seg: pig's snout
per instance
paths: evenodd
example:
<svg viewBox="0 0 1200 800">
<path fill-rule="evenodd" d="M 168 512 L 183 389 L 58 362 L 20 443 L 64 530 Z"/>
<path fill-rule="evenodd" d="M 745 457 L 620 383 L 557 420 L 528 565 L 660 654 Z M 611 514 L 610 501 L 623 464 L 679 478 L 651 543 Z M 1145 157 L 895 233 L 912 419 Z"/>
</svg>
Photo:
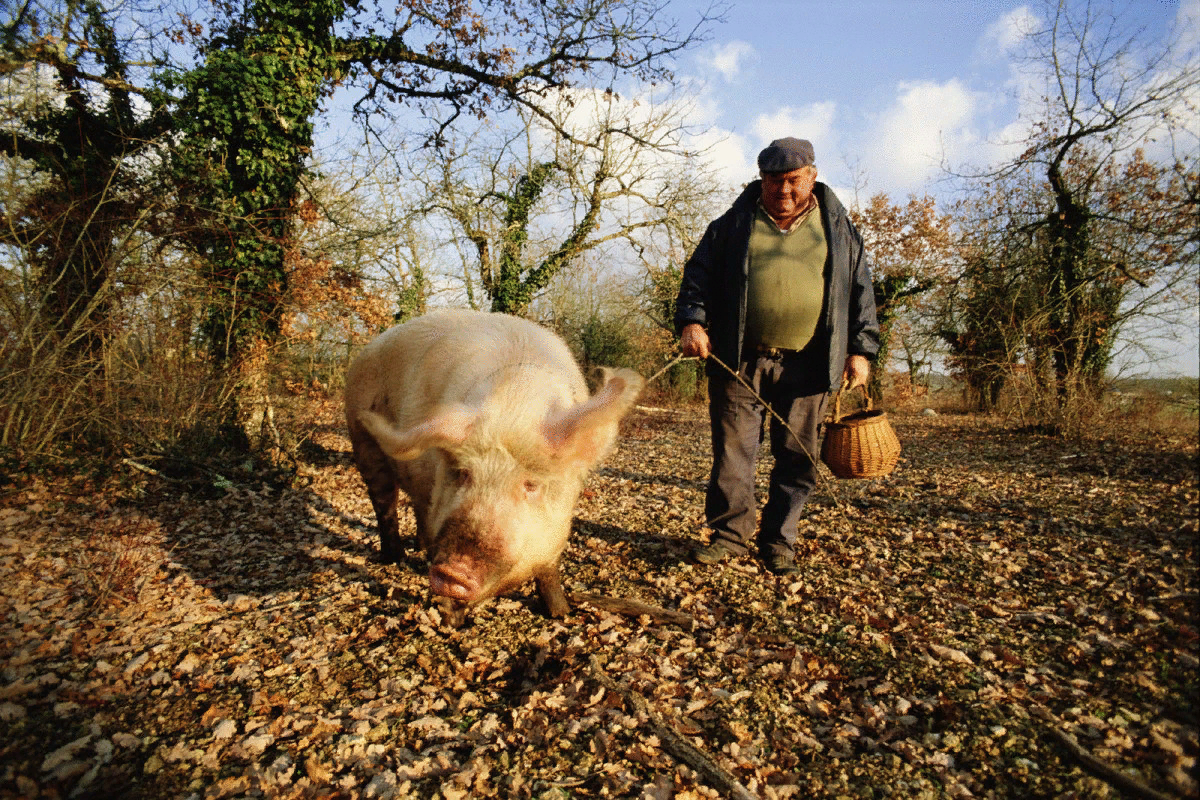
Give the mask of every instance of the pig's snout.
<svg viewBox="0 0 1200 800">
<path fill-rule="evenodd" d="M 447 597 L 467 603 L 471 603 L 477 599 L 481 588 L 479 580 L 459 565 L 447 564 L 435 564 L 430 567 L 429 574 L 432 593 L 437 596 Z"/>
</svg>

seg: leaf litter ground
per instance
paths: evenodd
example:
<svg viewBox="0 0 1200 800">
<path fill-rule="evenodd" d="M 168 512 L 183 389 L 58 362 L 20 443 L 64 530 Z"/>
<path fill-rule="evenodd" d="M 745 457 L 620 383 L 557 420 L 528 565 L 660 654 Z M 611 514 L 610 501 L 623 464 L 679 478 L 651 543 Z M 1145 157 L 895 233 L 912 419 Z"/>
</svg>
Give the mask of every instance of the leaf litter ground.
<svg viewBox="0 0 1200 800">
<path fill-rule="evenodd" d="M 688 564 L 687 552 L 702 539 L 702 502 L 708 466 L 707 426 L 702 412 L 641 409 L 627 421 L 619 448 L 588 481 L 563 567 L 567 589 L 635 600 L 690 616 L 692 625 L 610 613 L 583 602 L 563 621 L 544 618 L 532 588 L 479 609 L 462 629 L 449 629 L 428 602 L 423 558 L 415 552 L 399 565 L 379 565 L 371 510 L 331 404 L 292 489 L 245 480 L 200 493 L 142 474 L 118 486 L 25 477 L 9 487 L 0 513 L 0 797 L 220 798 L 720 797 L 704 772 L 680 761 L 655 732 L 651 713 L 734 777 L 749 795 L 766 798 L 1117 797 L 1122 776 L 1147 796 L 1198 797 L 1197 442 L 1132 437 L 1083 444 L 1011 430 L 995 420 L 970 416 L 892 417 L 905 448 L 899 469 L 885 480 L 822 483 L 802 523 L 799 578 L 777 579 L 748 556 L 715 567 Z M 1104 778 L 1087 757 L 1118 772 Z"/>
</svg>

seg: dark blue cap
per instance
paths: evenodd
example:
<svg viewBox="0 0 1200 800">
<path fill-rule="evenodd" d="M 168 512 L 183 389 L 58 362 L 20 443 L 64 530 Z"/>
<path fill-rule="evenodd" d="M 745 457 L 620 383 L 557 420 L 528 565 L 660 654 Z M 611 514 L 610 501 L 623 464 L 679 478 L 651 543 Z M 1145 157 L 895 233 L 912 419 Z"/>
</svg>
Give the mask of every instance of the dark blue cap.
<svg viewBox="0 0 1200 800">
<path fill-rule="evenodd" d="M 761 172 L 770 173 L 777 173 L 789 171 L 812 165 L 815 159 L 813 146 L 810 141 L 791 137 L 785 137 L 773 141 L 761 151 L 758 157 L 758 166 Z"/>
</svg>

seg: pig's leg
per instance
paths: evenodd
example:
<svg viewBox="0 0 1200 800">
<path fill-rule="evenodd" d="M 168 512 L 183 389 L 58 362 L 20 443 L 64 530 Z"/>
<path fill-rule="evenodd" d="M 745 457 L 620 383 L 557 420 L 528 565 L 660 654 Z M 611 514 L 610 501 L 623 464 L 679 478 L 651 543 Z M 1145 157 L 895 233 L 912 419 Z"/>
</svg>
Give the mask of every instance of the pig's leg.
<svg viewBox="0 0 1200 800">
<path fill-rule="evenodd" d="M 380 538 L 380 558 L 383 563 L 396 563 L 403 554 L 399 536 L 397 511 L 398 485 L 395 473 L 390 462 L 376 443 L 364 429 L 359 428 L 351 431 L 351 438 L 356 465 L 365 483 L 376 517 Z"/>
<path fill-rule="evenodd" d="M 554 618 L 560 618 L 566 616 L 570 611 L 570 607 L 562 588 L 560 570 L 557 562 L 551 566 L 545 568 L 534 575 L 536 585 L 550 616 Z"/>
<path fill-rule="evenodd" d="M 377 485 L 369 485 L 368 490 L 375 512 L 380 536 L 380 558 L 383 563 L 395 563 L 399 561 L 403 553 L 398 532 L 397 501 L 397 489 L 393 482 L 390 489 Z"/>
</svg>

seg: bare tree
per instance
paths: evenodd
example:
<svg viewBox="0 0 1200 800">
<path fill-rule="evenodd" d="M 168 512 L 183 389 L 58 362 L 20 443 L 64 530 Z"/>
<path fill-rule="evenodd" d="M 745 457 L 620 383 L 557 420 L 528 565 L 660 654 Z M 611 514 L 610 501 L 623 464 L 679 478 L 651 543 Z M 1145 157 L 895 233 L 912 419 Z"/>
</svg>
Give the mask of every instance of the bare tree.
<svg viewBox="0 0 1200 800">
<path fill-rule="evenodd" d="M 439 142 L 458 120 L 496 118 L 516 110 L 553 128 L 562 94 L 583 83 L 611 86 L 630 80 L 670 82 L 673 56 L 701 39 L 708 20 L 704 14 L 680 29 L 659 0 L 402 0 L 398 3 L 353 0 L 174 0 L 166 5 L 135 0 L 18 0 L 0 7 L 0 76 L 50 75 L 58 92 L 54 102 L 14 108 L 1 124 L 0 156 L 33 160 L 57 182 L 32 185 L 31 202 L 2 209 L 0 243 L 43 280 L 44 322 L 65 331 L 84 318 L 89 336 L 75 340 L 85 356 L 94 351 L 113 315 L 108 288 L 124 255 L 111 244 L 128 240 L 129 220 L 158 225 L 193 254 L 192 265 L 206 282 L 207 312 L 196 322 L 219 369 L 242 377 L 242 388 L 223 416 L 234 441 L 257 442 L 270 346 L 284 334 L 292 277 L 308 280 L 299 293 L 332 286 L 334 261 L 308 257 L 302 241 L 312 233 L 305 199 L 315 122 L 331 94 L 340 89 L 353 92 L 368 127 L 395 119 L 402 107 L 415 112 L 404 127 L 410 139 Z M 164 176 L 158 188 L 142 180 L 151 151 L 165 140 Z M 556 135 L 571 141 L 571 128 L 562 125 Z"/>
<path fill-rule="evenodd" d="M 562 93 L 547 125 L 542 116 L 521 115 L 519 130 L 499 139 L 482 134 L 459 141 L 447 139 L 443 147 L 425 151 L 423 160 L 410 172 L 413 180 L 424 184 L 426 198 L 422 205 L 432 221 L 450 222 L 452 237 L 470 245 L 462 250 L 474 263 L 468 293 L 477 285 L 487 296 L 492 310 L 523 314 L 560 272 L 571 267 L 584 253 L 605 252 L 610 263 L 636 264 L 636 256 L 622 257 L 621 248 L 640 247 L 647 237 L 670 228 L 692 184 L 681 180 L 695 154 L 685 149 L 687 103 L 677 98 L 661 102 L 631 102 L 606 91 Z"/>
<path fill-rule="evenodd" d="M 439 118 L 430 138 L 440 144 L 462 117 L 485 118 L 514 108 L 552 128 L 558 136 L 573 141 L 574 131 L 557 111 L 559 96 L 582 83 L 616 88 L 618 82 L 673 83 L 672 57 L 702 41 L 710 24 L 719 19 L 719 2 L 712 5 L 688 24 L 680 25 L 664 0 L 484 0 L 480 3 L 403 1 L 400 5 L 364 1 L 348 4 L 348 35 L 340 38 L 339 53 L 348 83 L 362 90 L 354 110 L 377 119 L 390 119 L 398 102 L 412 102 Z M 437 110 L 450 108 L 448 116 Z"/>
<path fill-rule="evenodd" d="M 23 163 L 30 170 L 22 197 L 11 197 L 0 210 L 0 244 L 21 250 L 31 266 L 35 285 L 29 299 L 40 317 L 42 331 L 82 361 L 100 355 L 109 326 L 115 276 L 139 228 L 162 212 L 163 185 L 154 181 L 152 166 L 161 159 L 165 122 L 158 99 L 131 84 L 142 58 L 162 63 L 161 56 L 122 30 L 118 16 L 93 0 L 68 4 L 25 0 L 0 19 L 0 157 L 14 165 Z"/>
<path fill-rule="evenodd" d="M 1195 302 L 1194 268 L 1200 243 L 1197 221 L 1197 92 L 1200 87 L 1200 54 L 1180 38 L 1153 43 L 1141 29 L 1130 29 L 1110 6 L 1097 2 L 1081 4 L 1048 3 L 1043 23 L 1025 35 L 1022 53 L 1027 75 L 1036 76 L 1035 89 L 1023 99 L 1032 122 L 1014 159 L 970 176 L 968 187 L 980 201 L 965 243 L 980 261 L 963 288 L 977 297 L 1024 281 L 1027 301 L 1019 327 L 1028 333 L 1019 350 L 1028 354 L 1038 375 L 1051 382 L 1061 403 L 1068 403 L 1074 393 L 1092 394 L 1106 372 L 1118 334 L 1132 321 L 1161 315 Z M 963 342 L 981 339 L 967 329 L 951 333 Z"/>
</svg>

